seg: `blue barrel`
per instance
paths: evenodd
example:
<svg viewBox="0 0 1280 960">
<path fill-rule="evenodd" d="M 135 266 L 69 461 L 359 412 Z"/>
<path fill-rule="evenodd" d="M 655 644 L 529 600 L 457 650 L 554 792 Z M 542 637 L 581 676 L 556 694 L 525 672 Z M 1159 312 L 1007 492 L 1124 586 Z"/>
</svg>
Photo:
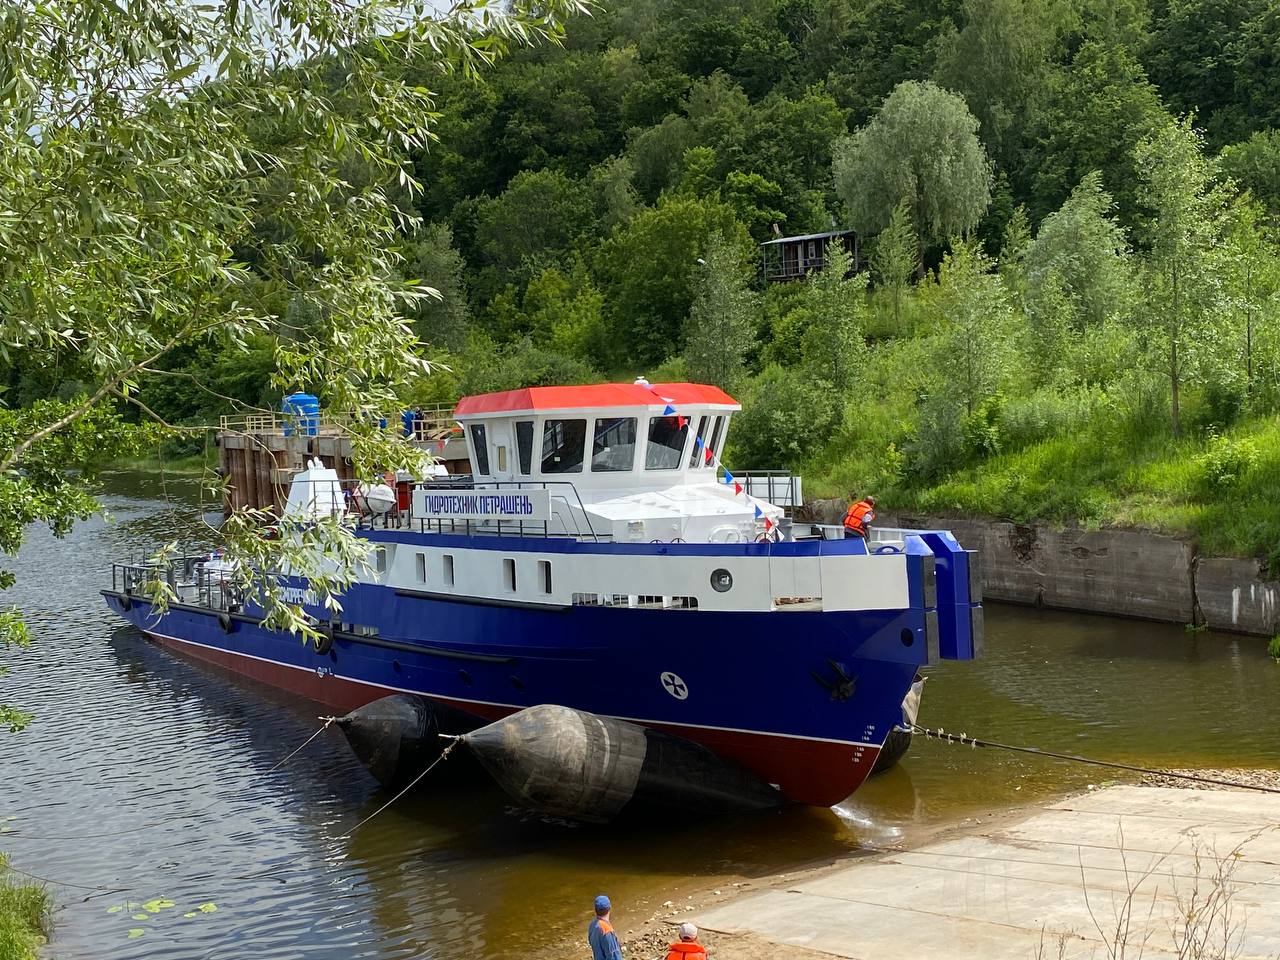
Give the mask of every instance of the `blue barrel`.
<svg viewBox="0 0 1280 960">
<path fill-rule="evenodd" d="M 286 396 L 282 402 L 282 410 L 287 417 L 284 428 L 285 437 L 293 436 L 296 431 L 299 435 L 318 436 L 320 421 L 320 405 L 317 397 L 307 393 L 298 392 Z"/>
</svg>

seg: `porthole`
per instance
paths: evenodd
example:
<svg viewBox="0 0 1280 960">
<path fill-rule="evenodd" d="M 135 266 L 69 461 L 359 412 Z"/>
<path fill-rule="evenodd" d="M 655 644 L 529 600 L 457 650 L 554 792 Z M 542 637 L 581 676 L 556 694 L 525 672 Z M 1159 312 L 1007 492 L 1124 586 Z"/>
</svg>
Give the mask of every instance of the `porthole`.
<svg viewBox="0 0 1280 960">
<path fill-rule="evenodd" d="M 912 630 L 905 628 L 901 632 L 901 642 L 906 647 L 911 647 L 914 642 L 914 634 Z"/>
<path fill-rule="evenodd" d="M 718 592 L 724 593 L 731 589 L 733 582 L 733 578 L 729 571 L 723 568 L 718 568 L 711 573 L 710 582 L 713 589 Z"/>
</svg>

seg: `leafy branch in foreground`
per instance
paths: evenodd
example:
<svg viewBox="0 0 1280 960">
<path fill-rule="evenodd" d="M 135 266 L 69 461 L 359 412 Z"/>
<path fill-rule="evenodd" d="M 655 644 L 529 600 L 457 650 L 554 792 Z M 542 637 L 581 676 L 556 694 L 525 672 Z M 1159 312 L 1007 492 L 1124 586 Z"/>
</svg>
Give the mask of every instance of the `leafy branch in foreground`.
<svg viewBox="0 0 1280 960">
<path fill-rule="evenodd" d="M 96 1 L 9 5 L 0 14 L 0 148 L 7 160 L 0 182 L 0 364 L 54 370 L 82 387 L 77 399 L 52 398 L 0 412 L 0 549 L 14 554 L 29 523 L 47 523 L 59 536 L 98 509 L 91 487 L 94 463 L 140 450 L 164 424 L 129 423 L 117 415 L 172 353 L 216 340 L 226 349 L 243 351 L 264 334 L 275 344 L 274 387 L 313 386 L 333 408 L 353 411 L 355 469 L 367 474 L 412 462 L 414 454 L 394 433 L 367 428 L 412 380 L 429 372 L 402 309 L 435 291 L 397 280 L 397 243 L 412 222 L 395 198 L 420 192 L 406 156 L 429 145 L 436 116 L 432 91 L 405 78 L 474 73 L 518 45 L 561 39 L 566 18 L 589 10 L 590 0 L 461 0 L 442 12 L 416 2 L 326 0 L 155 4 Z M 233 516 L 225 536 L 245 576 L 304 563 L 300 550 L 321 545 L 335 562 L 309 568 L 324 596 L 347 582 L 359 554 L 352 531 L 339 525 L 308 538 L 261 541 L 247 532 L 259 517 Z M 12 610 L 0 620 L 0 645 L 25 644 L 21 617 Z M 297 618 L 280 612 L 280 625 L 299 629 Z"/>
</svg>

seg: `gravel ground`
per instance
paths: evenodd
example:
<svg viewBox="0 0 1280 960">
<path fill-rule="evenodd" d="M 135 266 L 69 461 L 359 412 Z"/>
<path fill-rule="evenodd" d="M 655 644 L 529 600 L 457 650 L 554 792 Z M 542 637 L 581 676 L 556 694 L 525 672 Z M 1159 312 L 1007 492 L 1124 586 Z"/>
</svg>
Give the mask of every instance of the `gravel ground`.
<svg viewBox="0 0 1280 960">
<path fill-rule="evenodd" d="M 1166 772 L 1191 775 L 1223 780 L 1246 786 L 1265 787 L 1280 790 L 1280 770 L 1227 768 L 1228 769 L 1171 769 Z M 1208 790 L 1227 790 L 1233 787 L 1214 784 L 1208 784 L 1174 777 L 1147 774 L 1142 777 L 1141 785 Z"/>
</svg>

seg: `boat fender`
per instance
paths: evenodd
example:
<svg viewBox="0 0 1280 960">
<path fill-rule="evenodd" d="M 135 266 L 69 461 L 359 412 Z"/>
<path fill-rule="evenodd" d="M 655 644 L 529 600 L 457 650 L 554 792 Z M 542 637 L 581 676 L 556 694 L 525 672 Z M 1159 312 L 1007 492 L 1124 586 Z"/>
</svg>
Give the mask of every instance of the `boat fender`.
<svg viewBox="0 0 1280 960">
<path fill-rule="evenodd" d="M 892 554 L 896 554 L 900 552 L 899 548 L 890 544 L 886 544 L 875 549 L 875 554 L 879 555 Z"/>
<path fill-rule="evenodd" d="M 326 655 L 332 650 L 334 642 L 334 629 L 332 624 L 318 626 L 318 635 L 315 640 L 315 645 L 316 653 L 320 655 Z"/>
<path fill-rule="evenodd" d="M 126 589 L 120 599 L 120 604 L 123 611 L 130 611 L 133 605 L 131 593 L 131 589 Z"/>
<path fill-rule="evenodd" d="M 228 634 L 232 632 L 234 628 L 234 623 L 229 613 L 223 612 L 218 614 L 218 623 L 223 632 Z"/>
</svg>

